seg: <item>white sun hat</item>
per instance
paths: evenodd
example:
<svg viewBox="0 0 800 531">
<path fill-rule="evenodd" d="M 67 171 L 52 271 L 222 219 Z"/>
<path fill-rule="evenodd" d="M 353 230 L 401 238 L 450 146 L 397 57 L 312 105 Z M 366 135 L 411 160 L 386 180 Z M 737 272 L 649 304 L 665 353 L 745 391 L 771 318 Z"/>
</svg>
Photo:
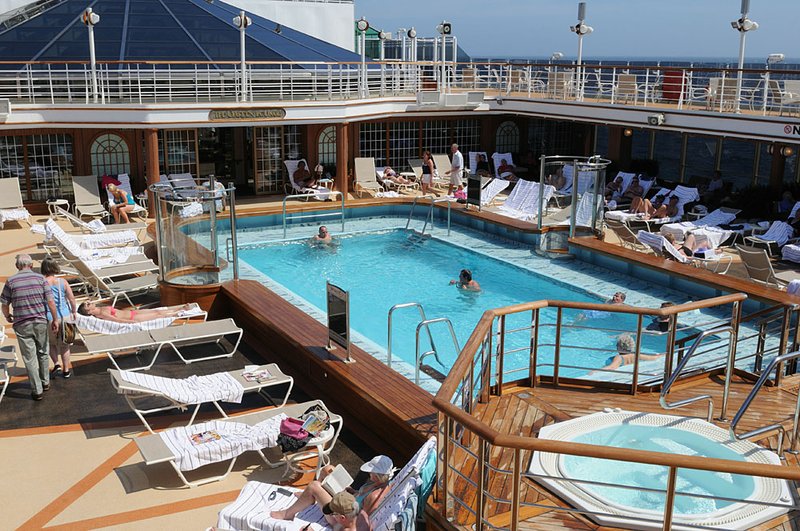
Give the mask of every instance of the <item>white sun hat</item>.
<svg viewBox="0 0 800 531">
<path fill-rule="evenodd" d="M 387 456 L 383 455 L 379 455 L 362 465 L 360 470 L 369 473 L 392 476 L 396 469 L 393 466 L 393 461 Z"/>
</svg>

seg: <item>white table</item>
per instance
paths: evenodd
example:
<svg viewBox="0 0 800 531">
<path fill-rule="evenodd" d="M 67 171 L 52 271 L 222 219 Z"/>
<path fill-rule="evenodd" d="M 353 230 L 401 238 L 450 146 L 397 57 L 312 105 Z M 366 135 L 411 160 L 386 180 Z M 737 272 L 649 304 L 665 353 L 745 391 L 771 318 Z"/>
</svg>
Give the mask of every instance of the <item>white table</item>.
<svg viewBox="0 0 800 531">
<path fill-rule="evenodd" d="M 69 201 L 65 199 L 53 199 L 46 201 L 49 213 L 51 219 L 57 219 L 57 214 L 56 207 L 63 207 L 66 211 L 69 207 Z"/>
</svg>

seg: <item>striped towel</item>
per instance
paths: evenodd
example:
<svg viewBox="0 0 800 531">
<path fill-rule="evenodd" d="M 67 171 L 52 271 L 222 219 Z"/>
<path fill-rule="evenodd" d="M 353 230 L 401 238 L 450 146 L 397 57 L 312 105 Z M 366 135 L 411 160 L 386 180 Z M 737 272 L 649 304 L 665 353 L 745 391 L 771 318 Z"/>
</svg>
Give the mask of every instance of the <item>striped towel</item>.
<svg viewBox="0 0 800 531">
<path fill-rule="evenodd" d="M 30 215 L 26 208 L 16 208 L 12 209 L 6 209 L 0 210 L 0 221 L 20 221 L 29 219 Z"/>
<path fill-rule="evenodd" d="M 204 376 L 193 375 L 183 379 L 168 378 L 131 371 L 119 371 L 125 381 L 160 392 L 176 402 L 186 404 L 196 404 L 215 401 L 222 401 L 234 403 L 241 403 L 244 391 L 244 387 L 227 372 L 222 372 Z"/>
<path fill-rule="evenodd" d="M 109 335 L 114 334 L 119 334 L 136 331 L 150 330 L 164 328 L 171 325 L 175 319 L 171 317 L 162 318 L 133 323 L 121 323 L 98 318 L 93 316 L 87 316 L 78 314 L 74 321 L 77 326 L 83 330 L 90 331 L 96 333 Z"/>
<path fill-rule="evenodd" d="M 236 457 L 245 452 L 276 446 L 282 420 L 288 417 L 284 414 L 279 414 L 254 426 L 237 422 L 216 420 L 185 427 L 172 428 L 159 433 L 160 436 L 176 458 L 176 466 L 182 471 L 193 470 L 208 464 L 222 462 Z M 195 439 L 208 441 L 195 443 Z"/>
<path fill-rule="evenodd" d="M 276 490 L 282 486 L 250 480 L 241 491 L 235 502 L 222 509 L 219 514 L 217 528 L 222 529 L 288 531 L 298 531 L 308 526 L 309 530 L 319 531 L 325 529 L 330 529 L 318 505 L 314 504 L 302 511 L 291 521 L 277 520 L 270 517 L 270 512 L 286 509 L 298 499 L 292 494 L 287 495 Z M 301 491 L 291 487 L 283 487 L 292 493 Z"/>
<path fill-rule="evenodd" d="M 123 245 L 131 243 L 138 243 L 139 241 L 135 233 L 130 230 L 121 230 L 112 232 L 84 235 L 80 237 L 80 245 L 85 249 L 93 249 L 113 246 L 116 245 Z"/>
<path fill-rule="evenodd" d="M 785 260 L 800 263 L 800 245 L 790 244 L 786 244 L 782 249 L 782 256 L 783 260 Z"/>
</svg>

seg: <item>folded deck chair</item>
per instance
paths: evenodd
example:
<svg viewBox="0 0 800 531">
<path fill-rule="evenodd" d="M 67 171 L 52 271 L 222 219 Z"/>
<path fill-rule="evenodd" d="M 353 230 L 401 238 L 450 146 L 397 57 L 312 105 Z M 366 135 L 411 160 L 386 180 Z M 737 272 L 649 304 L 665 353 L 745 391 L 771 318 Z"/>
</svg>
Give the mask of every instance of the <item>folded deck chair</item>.
<svg viewBox="0 0 800 531">
<path fill-rule="evenodd" d="M 198 186 L 198 185 L 191 173 L 181 173 L 177 174 L 169 174 L 167 178 L 177 199 L 185 200 L 197 200 L 200 196 L 199 192 L 202 188 Z"/>
<path fill-rule="evenodd" d="M 736 247 L 750 279 L 756 282 L 764 284 L 768 286 L 785 289 L 788 284 L 793 280 L 800 278 L 800 274 L 793 271 L 785 271 L 776 273 L 773 267 L 770 257 L 765 249 L 756 247 L 736 245 Z"/>
<path fill-rule="evenodd" d="M 432 157 L 436 171 L 433 177 L 433 185 L 443 188 L 449 187 L 450 181 L 450 175 L 446 174 L 446 172 L 450 171 L 452 167 L 452 163 L 450 157 L 446 154 L 433 154 Z M 462 183 L 466 176 L 466 170 L 462 174 Z M 462 168 L 464 171 L 466 168 Z"/>
<path fill-rule="evenodd" d="M 150 363 L 129 370 L 146 370 L 152 367 L 157 360 L 160 353 L 165 347 L 171 347 L 185 364 L 214 359 L 225 358 L 233 356 L 241 340 L 243 332 L 231 318 L 197 323 L 190 323 L 178 326 L 112 335 L 85 336 L 85 344 L 89 354 L 107 354 L 115 368 L 121 369 L 113 355 L 124 352 L 155 349 Z M 204 344 L 213 343 L 219 346 L 222 352 L 197 358 L 186 358 L 180 349 L 190 345 Z M 231 346 L 227 349 L 220 343 L 226 337 Z"/>
<path fill-rule="evenodd" d="M 487 184 L 482 187 L 481 194 L 481 206 L 487 206 L 492 204 L 499 193 L 506 189 L 512 183 L 504 179 L 491 178 Z"/>
<path fill-rule="evenodd" d="M 296 194 L 305 194 L 309 195 L 306 199 L 313 197 L 318 200 L 324 201 L 330 198 L 330 191 L 323 187 L 318 186 L 312 187 L 307 187 L 294 181 L 294 175 L 297 169 L 299 162 L 303 162 L 310 173 L 314 169 L 308 166 L 306 159 L 299 159 L 297 160 L 284 160 L 283 162 L 286 168 L 288 177 L 288 183 L 289 187 L 287 191 Z"/>
<path fill-rule="evenodd" d="M 375 194 L 384 190 L 381 184 L 377 181 L 374 158 L 358 157 L 354 161 L 355 169 L 354 191 L 361 197 L 365 191 L 374 196 Z"/>
<path fill-rule="evenodd" d="M 97 175 L 89 175 L 87 176 L 72 176 L 72 184 L 75 202 L 74 205 L 75 214 L 81 219 L 84 217 L 106 217 L 110 215 L 102 203 L 99 192 Z"/>
<path fill-rule="evenodd" d="M 682 241 L 685 237 L 686 233 L 702 227 L 713 227 L 729 224 L 735 220 L 736 216 L 740 211 L 732 209 L 719 208 L 705 216 L 694 221 L 671 223 L 665 224 L 661 226 L 660 231 L 663 235 L 672 234 L 678 241 Z"/>
<path fill-rule="evenodd" d="M 277 491 L 279 485 L 250 481 L 244 487 L 235 502 L 220 511 L 216 529 L 279 531 L 297 531 L 308 529 L 317 531 L 332 529 L 325 519 L 320 507 L 315 504 L 300 512 L 292 521 L 276 520 L 270 517 L 271 512 L 288 508 L 297 498 L 293 495 L 301 489 L 281 487 L 281 491 Z M 406 465 L 392 477 L 389 483 L 389 490 L 369 516 L 370 529 L 380 531 L 398 529 L 398 524 L 410 498 L 414 498 L 419 507 L 423 508 L 435 481 L 436 471 L 436 438 L 431 438 L 423 445 Z"/>
<path fill-rule="evenodd" d="M 543 210 L 546 210 L 547 203 L 552 197 L 555 190 L 553 186 L 547 185 L 542 186 L 541 184 L 523 180 L 519 180 L 504 204 L 499 207 L 499 213 L 503 215 L 524 221 L 530 221 L 538 217 L 540 196 L 542 197 L 543 205 Z M 518 188 L 521 188 L 518 194 L 510 204 L 511 197 Z"/>
<path fill-rule="evenodd" d="M 135 442 L 146 464 L 170 463 L 185 486 L 192 487 L 224 479 L 234 467 L 237 457 L 246 451 L 255 451 L 268 466 L 273 467 L 283 464 L 288 470 L 294 458 L 317 456 L 320 469 L 329 460 L 328 456 L 335 445 L 342 427 L 342 417 L 330 412 L 321 400 L 284 406 L 185 427 L 171 428 L 159 433 L 136 438 Z M 319 406 L 327 412 L 332 426 L 314 438 L 310 439 L 305 448 L 293 454 L 286 454 L 276 461 L 271 461 L 262 450 L 272 449 L 271 455 L 276 453 L 281 420 L 288 417 L 298 417 L 313 406 Z M 183 472 L 197 469 L 208 464 L 225 462 L 229 460 L 230 464 L 224 474 L 190 481 Z"/>
<path fill-rule="evenodd" d="M 194 405 L 187 427 L 192 425 L 201 406 L 206 403 L 212 403 L 224 418 L 229 418 L 218 402 L 241 403 L 244 393 L 256 392 L 271 401 L 265 390 L 272 387 L 288 385 L 286 392 L 278 407 L 284 406 L 287 402 L 294 383 L 293 378 L 284 374 L 275 363 L 201 376 L 192 375 L 186 378 L 169 378 L 129 371 L 122 371 L 115 369 L 108 369 L 114 389 L 125 398 L 128 404 L 150 432 L 155 433 L 144 416 L 153 413 L 175 409 L 185 410 Z"/>
<path fill-rule="evenodd" d="M 24 221 L 29 223 L 30 214 L 24 206 L 18 176 L 11 178 L 0 178 L 0 229 L 4 228 L 4 223 L 10 221 L 20 222 Z"/>
<path fill-rule="evenodd" d="M 794 234 L 794 228 L 786 222 L 778 221 L 774 221 L 763 235 L 754 235 L 745 237 L 746 242 L 755 247 L 765 247 L 770 256 L 778 253 L 779 249 L 791 241 L 795 241 Z"/>
<path fill-rule="evenodd" d="M 133 210 L 128 214 L 138 216 L 143 218 L 147 218 L 147 209 L 137 203 L 135 203 L 136 197 L 133 193 L 129 176 L 125 173 L 117 175 L 117 179 L 120 183 L 118 187 L 126 192 L 128 196 L 134 199 Z M 113 195 L 106 189 L 109 205 L 114 204 L 114 199 Z"/>
</svg>

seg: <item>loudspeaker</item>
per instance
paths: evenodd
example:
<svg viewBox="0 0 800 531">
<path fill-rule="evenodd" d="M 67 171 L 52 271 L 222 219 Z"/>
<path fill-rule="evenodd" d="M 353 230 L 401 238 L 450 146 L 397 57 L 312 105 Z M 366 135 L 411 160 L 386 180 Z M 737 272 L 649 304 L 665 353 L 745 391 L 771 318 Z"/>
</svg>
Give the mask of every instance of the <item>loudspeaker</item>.
<svg viewBox="0 0 800 531">
<path fill-rule="evenodd" d="M 648 116 L 648 124 L 652 126 L 659 126 L 664 124 L 665 122 L 665 116 L 662 114 L 654 114 L 656 115 L 652 115 Z"/>
</svg>

